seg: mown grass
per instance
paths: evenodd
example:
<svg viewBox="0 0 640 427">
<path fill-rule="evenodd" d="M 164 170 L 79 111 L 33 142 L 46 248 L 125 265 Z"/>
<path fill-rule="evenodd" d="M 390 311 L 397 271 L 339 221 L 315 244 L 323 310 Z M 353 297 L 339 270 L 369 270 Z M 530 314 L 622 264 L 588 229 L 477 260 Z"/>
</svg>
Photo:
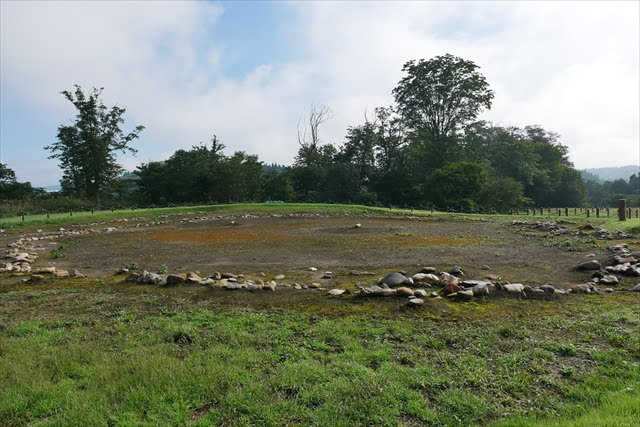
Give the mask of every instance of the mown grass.
<svg viewBox="0 0 640 427">
<path fill-rule="evenodd" d="M 597 224 L 612 231 L 626 231 L 634 233 L 640 233 L 640 219 L 632 218 L 624 222 L 618 221 L 613 209 L 611 217 L 605 217 L 597 218 L 593 215 L 588 219 L 585 213 L 571 214 L 567 217 L 559 217 L 555 214 L 546 213 L 542 215 L 509 215 L 467 214 L 407 209 L 372 207 L 360 205 L 296 203 L 275 204 L 246 203 L 242 204 L 207 205 L 186 207 L 156 208 L 129 210 L 86 212 L 74 212 L 73 217 L 66 213 L 51 214 L 49 219 L 45 214 L 26 216 L 24 221 L 19 217 L 0 218 L 0 229 L 24 228 L 29 229 L 50 225 L 60 226 L 65 225 L 109 221 L 125 217 L 142 217 L 153 219 L 166 215 L 216 214 L 234 214 L 253 213 L 258 214 L 304 212 L 319 212 L 357 214 L 367 213 L 426 216 L 426 215 L 447 218 L 455 217 L 478 218 L 490 218 L 501 221 L 517 219 L 538 220 L 546 221 L 564 219 Z"/>
<path fill-rule="evenodd" d="M 189 299 L 187 295 L 136 291 L 134 287 L 122 292 L 97 288 L 42 290 L 16 290 L 0 294 L 0 425 L 488 425 L 633 425 L 637 420 L 640 391 L 640 316 L 638 295 L 577 296 L 561 301 L 494 300 L 483 303 L 453 303 L 430 301 L 421 310 L 408 310 L 400 304 L 360 303 L 353 299 L 333 300 L 319 295 L 313 304 L 254 309 L 248 301 L 229 304 Z M 337 302 L 334 310 L 324 310 L 330 301 Z"/>
</svg>

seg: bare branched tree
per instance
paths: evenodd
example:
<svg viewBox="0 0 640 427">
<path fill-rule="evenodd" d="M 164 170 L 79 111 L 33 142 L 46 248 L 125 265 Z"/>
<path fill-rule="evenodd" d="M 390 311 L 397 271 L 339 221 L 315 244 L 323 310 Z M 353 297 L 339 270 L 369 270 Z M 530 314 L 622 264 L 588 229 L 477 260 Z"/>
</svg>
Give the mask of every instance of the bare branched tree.
<svg viewBox="0 0 640 427">
<path fill-rule="evenodd" d="M 313 166 L 314 160 L 317 156 L 319 149 L 320 138 L 319 133 L 319 129 L 321 125 L 333 117 L 333 112 L 328 106 L 311 104 L 309 113 L 307 117 L 301 117 L 298 122 L 297 131 L 298 142 L 300 147 L 296 161 L 297 163 L 306 166 Z"/>
</svg>

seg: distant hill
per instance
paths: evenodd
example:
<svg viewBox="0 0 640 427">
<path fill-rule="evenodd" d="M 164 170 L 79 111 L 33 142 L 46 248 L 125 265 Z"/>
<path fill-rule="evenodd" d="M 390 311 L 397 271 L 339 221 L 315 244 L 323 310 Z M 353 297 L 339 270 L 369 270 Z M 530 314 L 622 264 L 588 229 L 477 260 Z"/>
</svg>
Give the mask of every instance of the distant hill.
<svg viewBox="0 0 640 427">
<path fill-rule="evenodd" d="M 629 177 L 634 174 L 638 174 L 640 171 L 640 166 L 636 165 L 626 165 L 628 166 L 613 167 L 593 168 L 581 170 L 583 178 L 587 180 L 593 180 L 593 176 L 596 176 L 600 182 L 609 181 L 613 181 L 618 179 L 622 179 L 628 181 Z"/>
</svg>

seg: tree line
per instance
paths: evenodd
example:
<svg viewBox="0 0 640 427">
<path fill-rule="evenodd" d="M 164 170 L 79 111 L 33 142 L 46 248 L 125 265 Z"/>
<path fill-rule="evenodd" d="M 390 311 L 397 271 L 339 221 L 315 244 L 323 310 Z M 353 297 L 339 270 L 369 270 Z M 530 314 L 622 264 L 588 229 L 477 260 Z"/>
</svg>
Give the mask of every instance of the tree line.
<svg viewBox="0 0 640 427">
<path fill-rule="evenodd" d="M 63 171 L 60 197 L 90 199 L 98 206 L 104 200 L 141 204 L 220 203 L 277 200 L 285 201 L 332 202 L 421 207 L 470 211 L 503 211 L 530 206 L 574 206 L 608 204 L 613 193 L 638 197 L 639 178 L 634 175 L 623 190 L 618 182 L 608 186 L 584 180 L 568 158 L 568 152 L 557 134 L 536 125 L 522 127 L 503 126 L 477 120 L 480 113 L 491 108 L 494 93 L 477 65 L 471 61 L 448 54 L 427 60 L 409 61 L 403 67 L 404 76 L 393 89 L 394 105 L 377 107 L 365 114 L 361 123 L 350 126 L 340 144 L 323 141 L 322 134 L 324 124 L 333 117 L 329 106 L 313 105 L 298 124 L 298 150 L 293 166 L 265 165 L 257 156 L 239 151 L 229 155 L 224 153 L 225 146 L 214 135 L 209 143 L 178 150 L 168 160 L 143 163 L 131 174 L 123 175 L 115 156 L 117 152 L 136 152 L 132 145 L 145 127 L 137 126 L 129 133 L 122 131 L 124 108 L 106 108 L 100 97 L 102 88 L 86 93 L 77 85 L 74 92 L 61 92 L 76 107 L 77 115 L 72 125 L 59 126 L 56 142 L 46 147 Z M 44 198 L 42 193 L 23 191 L 22 195 Z M 0 187 L 0 198 L 16 198 Z"/>
</svg>

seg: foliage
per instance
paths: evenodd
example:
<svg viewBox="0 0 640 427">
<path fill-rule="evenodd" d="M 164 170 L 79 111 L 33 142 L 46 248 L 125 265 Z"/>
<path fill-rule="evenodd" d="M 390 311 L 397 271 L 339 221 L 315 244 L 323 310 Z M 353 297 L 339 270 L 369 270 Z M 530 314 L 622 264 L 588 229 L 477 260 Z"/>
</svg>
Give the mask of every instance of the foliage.
<svg viewBox="0 0 640 427">
<path fill-rule="evenodd" d="M 75 92 L 63 91 L 64 97 L 73 104 L 78 113 L 72 125 L 62 125 L 58 128 L 57 141 L 44 148 L 52 152 L 51 158 L 58 159 L 63 173 L 61 184 L 64 192 L 71 195 L 95 199 L 98 206 L 100 205 L 100 196 L 123 169 L 116 162 L 116 152 L 137 152 L 129 144 L 138 137 L 144 126 L 138 126 L 131 132 L 126 135 L 120 127 L 124 122 L 123 115 L 126 109 L 116 106 L 109 109 L 100 98 L 103 89 L 94 89 L 85 95 L 80 86 L 75 85 Z"/>
</svg>

